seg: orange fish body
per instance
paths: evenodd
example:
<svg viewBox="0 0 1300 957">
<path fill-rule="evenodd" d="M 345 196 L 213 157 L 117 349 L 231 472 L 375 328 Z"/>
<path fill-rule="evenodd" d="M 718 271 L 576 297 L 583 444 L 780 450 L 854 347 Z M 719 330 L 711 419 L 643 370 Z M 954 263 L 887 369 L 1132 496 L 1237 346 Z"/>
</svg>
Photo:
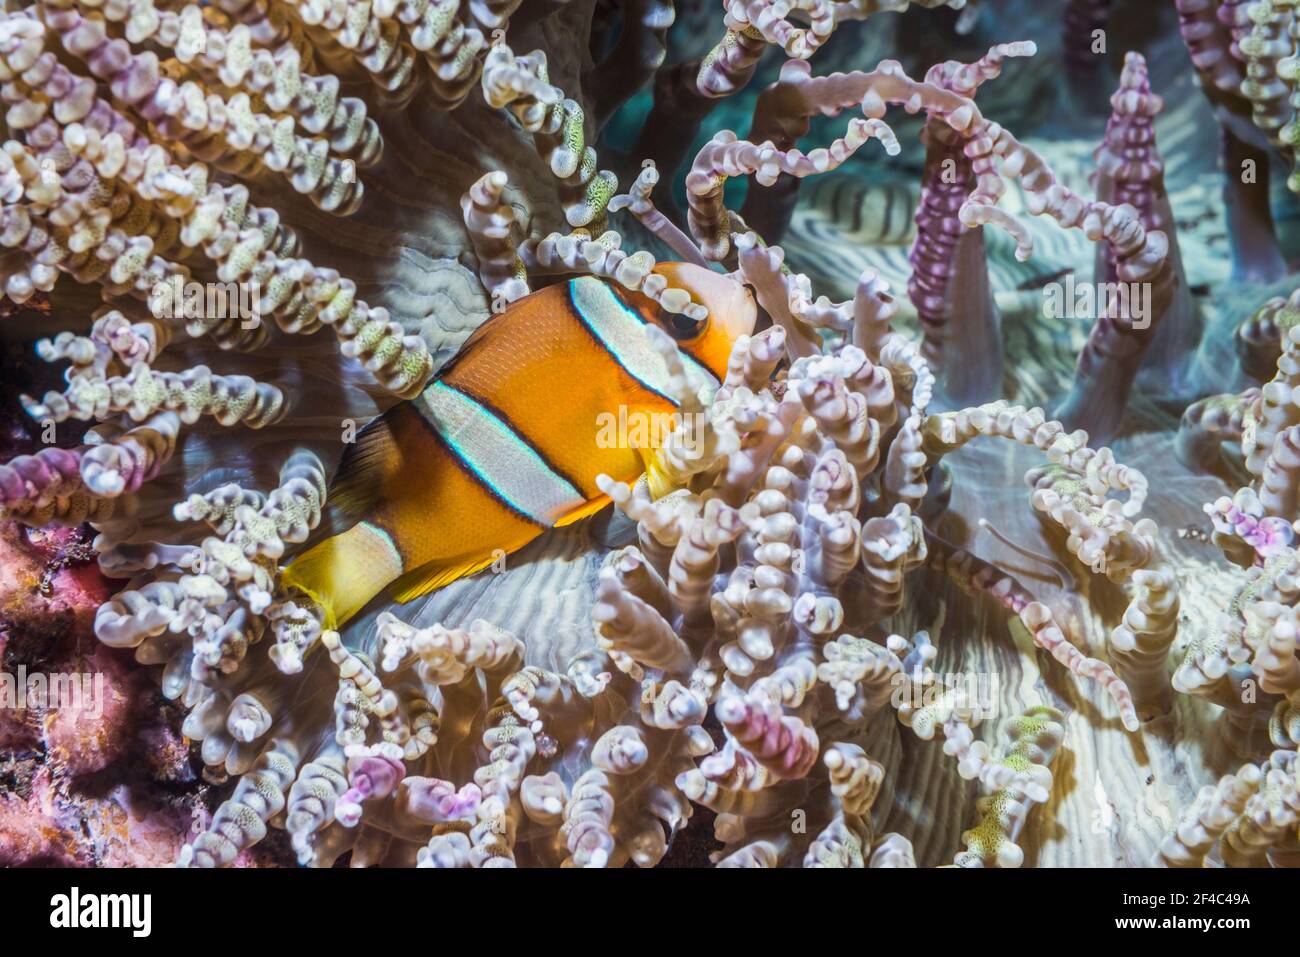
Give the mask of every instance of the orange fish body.
<svg viewBox="0 0 1300 957">
<path fill-rule="evenodd" d="M 518 550 L 546 530 L 584 518 L 608 503 L 594 481 L 602 473 L 629 484 L 645 472 L 648 448 L 635 446 L 636 428 L 611 442 L 611 422 L 662 425 L 676 408 L 666 389 L 667 366 L 644 332 L 651 323 L 675 338 L 685 364 L 715 383 L 723 380 L 734 341 L 752 331 L 756 310 L 746 289 L 727 277 L 689 264 L 663 263 L 655 270 L 709 309 L 709 317 L 700 322 L 664 312 L 652 299 L 588 276 L 553 285 L 516 302 L 480 327 L 417 399 L 394 407 L 365 428 L 339 468 L 330 496 L 365 503 L 364 518 L 348 530 L 314 546 L 286 567 L 283 581 L 307 593 L 325 609 L 328 627 L 340 626 L 387 586 L 400 579 L 394 596 L 402 602 L 484 568 L 499 556 Z"/>
</svg>

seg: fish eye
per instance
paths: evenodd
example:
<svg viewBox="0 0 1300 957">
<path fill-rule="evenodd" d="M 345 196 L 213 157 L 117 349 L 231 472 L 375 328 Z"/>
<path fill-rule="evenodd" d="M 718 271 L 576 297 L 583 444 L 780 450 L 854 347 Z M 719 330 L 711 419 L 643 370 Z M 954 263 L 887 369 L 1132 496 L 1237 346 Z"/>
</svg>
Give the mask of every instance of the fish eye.
<svg viewBox="0 0 1300 957">
<path fill-rule="evenodd" d="M 676 339 L 688 339 L 698 334 L 704 328 L 704 321 L 695 319 L 683 313 L 674 313 L 665 315 L 664 324 L 668 332 Z"/>
</svg>

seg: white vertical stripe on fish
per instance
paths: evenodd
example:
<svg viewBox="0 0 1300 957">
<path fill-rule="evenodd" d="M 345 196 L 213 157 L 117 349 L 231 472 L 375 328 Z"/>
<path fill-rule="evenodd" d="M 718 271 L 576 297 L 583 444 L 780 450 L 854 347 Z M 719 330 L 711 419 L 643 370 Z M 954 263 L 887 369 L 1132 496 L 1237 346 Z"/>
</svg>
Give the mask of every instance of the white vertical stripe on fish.
<svg viewBox="0 0 1300 957">
<path fill-rule="evenodd" d="M 544 527 L 550 527 L 561 517 L 585 501 L 580 491 L 553 470 L 540 454 L 507 423 L 472 398 L 440 381 L 434 381 L 417 400 L 417 408 L 466 467 L 471 470 L 488 489 L 516 512 Z"/>
<path fill-rule="evenodd" d="M 620 299 L 607 283 L 592 277 L 581 277 L 569 281 L 569 297 L 577 317 L 614 360 L 630 375 L 648 390 L 676 404 L 668 392 L 669 373 L 665 361 L 646 335 L 644 318 Z M 678 351 L 685 367 L 693 373 L 693 377 L 705 383 L 717 385 L 719 381 L 710 371 L 683 350 Z"/>
</svg>

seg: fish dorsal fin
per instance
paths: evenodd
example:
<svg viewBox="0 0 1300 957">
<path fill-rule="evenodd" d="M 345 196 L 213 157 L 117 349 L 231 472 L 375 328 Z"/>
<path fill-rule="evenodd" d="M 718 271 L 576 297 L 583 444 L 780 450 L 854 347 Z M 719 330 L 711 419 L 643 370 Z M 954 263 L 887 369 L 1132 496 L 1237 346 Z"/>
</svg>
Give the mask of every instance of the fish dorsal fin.
<svg viewBox="0 0 1300 957">
<path fill-rule="evenodd" d="M 372 420 L 348 446 L 328 490 L 327 503 L 333 515 L 364 516 L 375 505 L 392 470 L 399 466 L 401 459 L 400 450 L 392 433 L 386 414 Z"/>
</svg>

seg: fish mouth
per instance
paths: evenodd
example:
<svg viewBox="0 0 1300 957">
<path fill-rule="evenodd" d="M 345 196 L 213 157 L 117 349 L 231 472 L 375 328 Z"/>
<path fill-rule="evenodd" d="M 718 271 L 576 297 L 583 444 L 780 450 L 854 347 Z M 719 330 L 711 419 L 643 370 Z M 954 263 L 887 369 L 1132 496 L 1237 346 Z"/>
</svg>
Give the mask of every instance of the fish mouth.
<svg viewBox="0 0 1300 957">
<path fill-rule="evenodd" d="M 729 337 L 733 342 L 743 336 L 752 335 L 755 329 L 758 311 L 756 302 L 752 292 L 749 288 L 737 282 L 740 292 L 739 303 L 734 307 L 725 311 L 725 315 L 721 319 Z"/>
</svg>

